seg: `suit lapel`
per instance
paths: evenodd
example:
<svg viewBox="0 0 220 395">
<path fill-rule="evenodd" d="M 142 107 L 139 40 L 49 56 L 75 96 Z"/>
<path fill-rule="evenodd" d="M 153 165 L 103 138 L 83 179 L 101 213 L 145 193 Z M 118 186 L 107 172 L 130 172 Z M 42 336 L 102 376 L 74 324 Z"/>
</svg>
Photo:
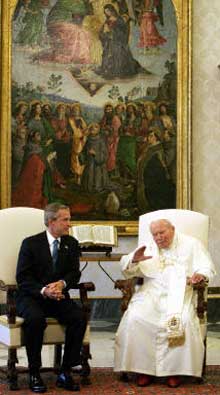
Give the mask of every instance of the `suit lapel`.
<svg viewBox="0 0 220 395">
<path fill-rule="evenodd" d="M 59 248 L 58 258 L 58 262 L 60 262 L 64 263 L 65 260 L 68 259 L 69 251 L 69 245 L 65 237 L 61 237 L 60 250 Z"/>
<path fill-rule="evenodd" d="M 43 261 L 47 263 L 51 268 L 53 264 L 52 257 L 50 251 L 50 249 L 47 237 L 46 232 L 44 232 L 40 234 L 39 241 L 40 248 L 42 249 L 43 259 Z"/>
</svg>

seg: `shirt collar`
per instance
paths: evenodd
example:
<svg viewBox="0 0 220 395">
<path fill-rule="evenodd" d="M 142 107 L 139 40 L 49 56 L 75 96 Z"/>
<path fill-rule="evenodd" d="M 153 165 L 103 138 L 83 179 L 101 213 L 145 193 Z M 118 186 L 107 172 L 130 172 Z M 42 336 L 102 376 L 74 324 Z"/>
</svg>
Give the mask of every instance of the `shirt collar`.
<svg viewBox="0 0 220 395">
<path fill-rule="evenodd" d="M 49 245 L 50 246 L 53 244 L 54 240 L 55 240 L 57 239 L 59 242 L 60 245 L 61 239 L 59 236 L 58 238 L 54 238 L 54 236 L 52 236 L 50 232 L 47 230 L 46 229 L 46 233 Z"/>
</svg>

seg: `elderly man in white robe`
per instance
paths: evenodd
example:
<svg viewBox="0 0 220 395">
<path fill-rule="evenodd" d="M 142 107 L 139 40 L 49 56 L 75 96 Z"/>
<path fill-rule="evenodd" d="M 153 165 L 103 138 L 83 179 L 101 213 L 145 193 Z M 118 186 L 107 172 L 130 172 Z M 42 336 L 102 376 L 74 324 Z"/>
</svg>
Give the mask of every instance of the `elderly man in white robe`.
<svg viewBox="0 0 220 395">
<path fill-rule="evenodd" d="M 152 236 L 152 242 L 145 246 L 140 247 L 128 255 L 122 257 L 121 264 L 123 273 L 126 278 L 143 277 L 143 285 L 136 290 L 122 319 L 116 334 L 115 349 L 115 371 L 128 372 L 137 372 L 137 385 L 146 386 L 152 382 L 155 376 L 167 377 L 167 384 L 171 387 L 177 387 L 181 382 L 181 375 L 201 377 L 204 357 L 204 347 L 203 336 L 196 310 L 196 296 L 193 292 L 193 285 L 202 281 L 210 279 L 215 273 L 214 266 L 208 253 L 200 241 L 192 237 L 177 232 L 172 224 L 168 220 L 162 219 L 151 223 L 150 228 Z"/>
</svg>

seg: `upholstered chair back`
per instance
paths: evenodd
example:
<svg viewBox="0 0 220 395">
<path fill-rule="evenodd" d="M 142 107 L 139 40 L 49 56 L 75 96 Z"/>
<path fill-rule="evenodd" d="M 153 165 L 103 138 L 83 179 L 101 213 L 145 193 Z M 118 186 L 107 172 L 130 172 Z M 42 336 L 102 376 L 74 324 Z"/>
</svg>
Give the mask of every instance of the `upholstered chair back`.
<svg viewBox="0 0 220 395">
<path fill-rule="evenodd" d="M 149 227 L 151 222 L 160 219 L 167 219 L 175 226 L 177 230 L 190 236 L 192 236 L 198 239 L 203 243 L 206 248 L 208 247 L 209 218 L 209 217 L 203 214 L 193 211 L 189 210 L 177 209 L 169 209 L 165 210 L 160 210 L 148 213 L 140 216 L 139 219 L 139 228 L 138 245 L 146 244 L 148 240 L 152 240 L 152 238 Z"/>
<path fill-rule="evenodd" d="M 0 210 L 0 280 L 8 285 L 12 285 L 16 284 L 15 276 L 16 272 L 16 268 L 19 250 L 23 239 L 26 237 L 33 235 L 42 231 L 45 229 L 44 222 L 44 214 L 43 210 L 33 208 L 21 207 L 16 207 L 14 208 L 9 208 Z"/>
</svg>

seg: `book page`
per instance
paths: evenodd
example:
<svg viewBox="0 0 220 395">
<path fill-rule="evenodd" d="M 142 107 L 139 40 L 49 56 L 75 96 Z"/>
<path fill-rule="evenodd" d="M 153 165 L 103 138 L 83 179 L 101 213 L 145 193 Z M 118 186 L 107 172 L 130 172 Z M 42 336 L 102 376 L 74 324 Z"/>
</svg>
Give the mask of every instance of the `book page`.
<svg viewBox="0 0 220 395">
<path fill-rule="evenodd" d="M 92 229 L 93 229 L 93 237 L 95 244 L 114 245 L 116 244 L 116 237 L 114 226 L 100 225 L 94 225 Z"/>
<path fill-rule="evenodd" d="M 79 242 L 80 243 L 93 243 L 92 226 L 90 225 L 78 225 L 72 227 L 72 234 Z"/>
</svg>

